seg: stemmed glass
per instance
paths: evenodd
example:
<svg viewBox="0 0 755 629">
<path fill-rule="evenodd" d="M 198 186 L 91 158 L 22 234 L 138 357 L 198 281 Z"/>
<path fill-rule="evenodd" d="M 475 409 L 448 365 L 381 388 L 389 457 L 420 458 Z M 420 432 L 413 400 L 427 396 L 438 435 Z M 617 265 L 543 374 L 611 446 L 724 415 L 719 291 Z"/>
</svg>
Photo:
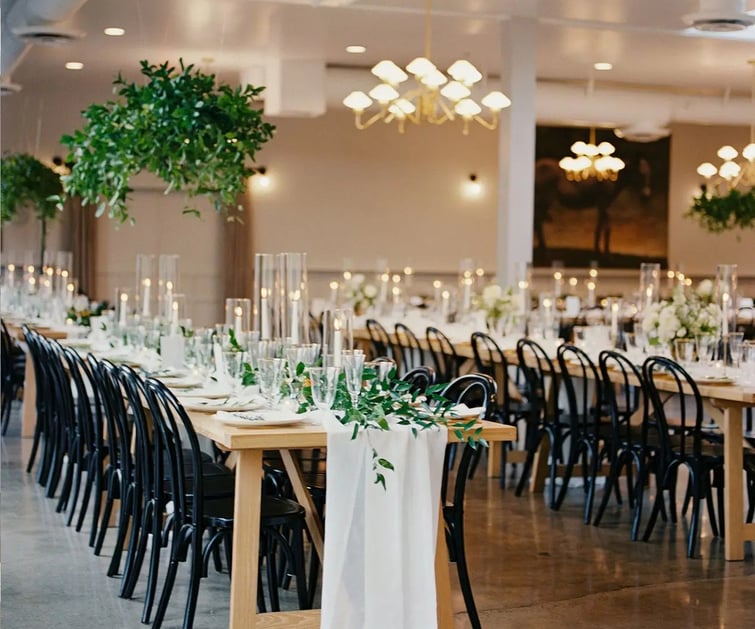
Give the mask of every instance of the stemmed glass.
<svg viewBox="0 0 755 629">
<path fill-rule="evenodd" d="M 309 367 L 309 374 L 313 401 L 318 410 L 327 411 L 331 409 L 335 400 L 340 369 L 337 367 Z"/>
<path fill-rule="evenodd" d="M 281 388 L 286 363 L 285 359 L 279 358 L 263 358 L 259 360 L 259 373 L 260 391 L 271 407 L 280 401 L 281 393 Z"/>
<path fill-rule="evenodd" d="M 352 407 L 356 410 L 359 398 L 362 386 L 362 379 L 364 364 L 364 353 L 358 350 L 343 351 L 342 358 L 343 366 L 347 388 L 351 397 Z"/>
</svg>

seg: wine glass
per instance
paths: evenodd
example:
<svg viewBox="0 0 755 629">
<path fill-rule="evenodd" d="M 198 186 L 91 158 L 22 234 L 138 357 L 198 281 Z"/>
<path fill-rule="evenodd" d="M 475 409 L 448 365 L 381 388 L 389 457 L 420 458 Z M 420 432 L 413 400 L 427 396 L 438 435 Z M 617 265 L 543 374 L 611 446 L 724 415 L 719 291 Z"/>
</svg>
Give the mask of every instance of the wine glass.
<svg viewBox="0 0 755 629">
<path fill-rule="evenodd" d="M 362 386 L 362 377 L 364 365 L 364 353 L 353 350 L 343 351 L 342 356 L 343 366 L 347 388 L 349 392 L 353 408 L 357 409 L 358 401 Z"/>
<path fill-rule="evenodd" d="M 318 410 L 327 411 L 331 409 L 335 400 L 340 369 L 337 367 L 309 367 L 309 374 L 313 401 Z"/>
<path fill-rule="evenodd" d="M 260 391 L 263 396 L 268 402 L 270 406 L 277 404 L 281 396 L 281 387 L 286 363 L 285 359 L 277 358 L 263 358 L 259 360 L 259 373 Z"/>
</svg>

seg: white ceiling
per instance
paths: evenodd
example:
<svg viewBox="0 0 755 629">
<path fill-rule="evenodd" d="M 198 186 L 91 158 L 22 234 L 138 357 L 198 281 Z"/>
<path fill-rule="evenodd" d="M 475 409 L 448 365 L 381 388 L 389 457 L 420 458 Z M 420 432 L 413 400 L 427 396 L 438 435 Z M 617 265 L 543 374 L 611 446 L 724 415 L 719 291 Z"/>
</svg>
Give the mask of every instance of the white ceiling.
<svg viewBox="0 0 755 629">
<path fill-rule="evenodd" d="M 119 71 L 135 76 L 140 58 L 156 63 L 181 58 L 222 74 L 235 74 L 272 57 L 323 59 L 328 65 L 369 67 L 386 56 L 403 65 L 423 52 L 425 0 L 281 0 L 277 2 L 248 0 L 89 0 L 66 24 L 87 34 L 84 38 L 66 47 L 31 47 L 10 78 L 19 84 L 63 84 L 75 90 L 77 83 L 109 83 Z M 587 80 L 594 75 L 596 80 L 727 94 L 727 90 L 749 94 L 753 73 L 747 61 L 755 56 L 755 26 L 733 37 L 713 37 L 687 31 L 681 17 L 698 9 L 699 0 L 434 0 L 432 16 L 433 61 L 446 68 L 456 57 L 467 56 L 484 74 L 497 75 L 501 64 L 500 23 L 511 16 L 530 16 L 538 19 L 538 78 Z M 128 33 L 116 39 L 102 34 L 105 26 L 123 26 Z M 596 60 L 614 63 L 612 72 L 596 73 L 591 67 Z M 343 50 L 349 44 L 365 44 L 368 53 L 352 56 Z M 72 59 L 86 64 L 81 72 L 66 71 L 62 65 Z M 755 0 L 746 0 L 746 9 L 755 13 Z M 9 2 L 2 1 L 6 13 Z"/>
</svg>

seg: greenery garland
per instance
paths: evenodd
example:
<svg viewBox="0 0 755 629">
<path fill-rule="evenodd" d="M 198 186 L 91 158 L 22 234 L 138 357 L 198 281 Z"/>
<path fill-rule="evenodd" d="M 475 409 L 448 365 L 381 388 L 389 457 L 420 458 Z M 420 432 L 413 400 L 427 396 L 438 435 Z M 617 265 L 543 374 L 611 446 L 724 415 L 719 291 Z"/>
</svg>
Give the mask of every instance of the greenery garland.
<svg viewBox="0 0 755 629">
<path fill-rule="evenodd" d="M 221 212 L 238 205 L 238 196 L 244 192 L 246 179 L 255 172 L 251 165 L 258 150 L 273 137 L 275 126 L 263 121 L 261 111 L 252 104 L 265 88 L 248 86 L 231 88 L 228 84 L 216 83 L 214 74 L 205 74 L 181 61 L 179 71 L 165 63 L 157 66 L 141 60 L 141 73 L 148 81 L 142 85 L 127 81 L 119 74 L 113 83 L 118 99 L 91 106 L 81 113 L 87 122 L 83 128 L 60 138 L 70 151 L 68 161 L 73 162 L 71 174 L 63 178 L 66 196 L 80 195 L 84 203 L 95 205 L 97 217 L 105 213 L 123 223 L 130 219 L 127 204 L 130 178 L 143 170 L 151 172 L 167 183 L 166 194 L 173 190 L 185 192 L 188 198 L 204 196 L 211 200 L 216 211 Z M 198 210 L 188 200 L 183 212 L 198 215 Z"/>
<path fill-rule="evenodd" d="M 732 189 L 724 196 L 714 195 L 708 196 L 704 190 L 699 196 L 694 197 L 692 206 L 686 215 L 696 219 L 705 229 L 713 233 L 719 233 L 737 228 L 744 229 L 755 227 L 755 190 L 741 191 L 737 189 Z"/>
</svg>

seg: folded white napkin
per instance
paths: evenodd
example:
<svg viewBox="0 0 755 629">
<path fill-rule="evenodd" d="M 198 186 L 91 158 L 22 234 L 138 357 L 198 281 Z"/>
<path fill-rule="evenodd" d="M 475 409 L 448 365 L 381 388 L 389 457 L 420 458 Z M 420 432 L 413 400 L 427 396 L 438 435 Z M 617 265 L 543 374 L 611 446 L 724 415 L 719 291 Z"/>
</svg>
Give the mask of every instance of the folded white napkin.
<svg viewBox="0 0 755 629">
<path fill-rule="evenodd" d="M 437 601 L 435 583 L 435 554 L 442 465 L 448 434 L 446 428 L 420 431 L 415 438 L 407 427 L 395 426 L 389 431 L 369 430 L 369 439 L 363 430 L 352 440 L 352 426 L 344 426 L 331 414 L 321 414 L 328 434 L 328 479 L 326 499 L 328 514 L 324 556 L 321 629 L 342 629 L 346 627 L 359 627 L 363 629 L 433 629 L 437 627 Z M 372 457 L 373 448 L 394 466 L 394 471 L 383 470 L 387 488 L 375 483 Z"/>
</svg>

